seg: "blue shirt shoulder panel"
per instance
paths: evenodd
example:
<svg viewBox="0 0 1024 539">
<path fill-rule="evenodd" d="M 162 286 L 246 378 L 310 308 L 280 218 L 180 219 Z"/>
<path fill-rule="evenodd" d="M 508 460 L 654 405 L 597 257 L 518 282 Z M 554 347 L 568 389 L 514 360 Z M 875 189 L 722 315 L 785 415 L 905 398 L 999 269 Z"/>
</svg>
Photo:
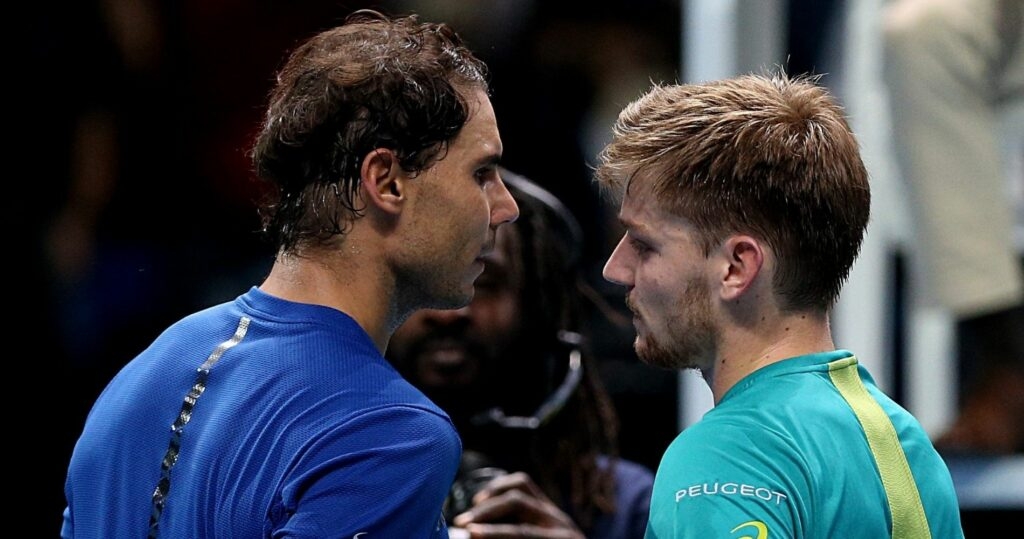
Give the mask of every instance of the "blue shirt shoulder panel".
<svg viewBox="0 0 1024 539">
<path fill-rule="evenodd" d="M 218 536 L 345 537 L 373 529 L 383 536 L 447 538 L 447 529 L 440 517 L 442 504 L 458 465 L 462 445 L 447 415 L 398 374 L 378 352 L 367 334 L 348 316 L 331 308 L 287 302 L 253 289 L 236 300 L 196 313 L 173 325 L 115 376 L 94 405 L 72 456 L 66 483 L 67 508 L 65 528 L 78 537 L 136 537 L 146 532 L 153 496 L 172 434 L 169 427 L 181 418 L 186 395 L 195 390 L 198 367 L 209 361 L 238 330 L 241 318 L 250 320 L 243 337 L 223 351 L 214 362 L 180 432 L 180 448 L 170 476 L 170 485 L 160 522 L 163 536 L 186 537 Z"/>
</svg>

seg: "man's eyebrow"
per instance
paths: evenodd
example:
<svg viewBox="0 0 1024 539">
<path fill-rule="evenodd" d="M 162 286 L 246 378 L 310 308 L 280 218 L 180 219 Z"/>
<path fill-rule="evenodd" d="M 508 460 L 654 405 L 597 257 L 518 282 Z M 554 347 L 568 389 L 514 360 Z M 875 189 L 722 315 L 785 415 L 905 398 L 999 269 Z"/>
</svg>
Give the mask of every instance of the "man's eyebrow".
<svg viewBox="0 0 1024 539">
<path fill-rule="evenodd" d="M 643 231 L 646 226 L 628 217 L 626 217 L 621 214 L 618 217 L 618 222 L 627 229 L 631 231 Z"/>
<path fill-rule="evenodd" d="M 495 167 L 499 166 L 502 157 L 501 153 L 493 153 L 483 157 L 477 161 L 477 167 Z"/>
</svg>

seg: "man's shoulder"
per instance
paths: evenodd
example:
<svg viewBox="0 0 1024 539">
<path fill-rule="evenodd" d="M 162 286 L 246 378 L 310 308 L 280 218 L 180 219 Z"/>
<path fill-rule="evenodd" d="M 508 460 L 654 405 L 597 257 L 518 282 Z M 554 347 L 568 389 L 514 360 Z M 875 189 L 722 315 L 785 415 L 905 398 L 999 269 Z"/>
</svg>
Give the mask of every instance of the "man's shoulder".
<svg viewBox="0 0 1024 539">
<path fill-rule="evenodd" d="M 755 467 L 759 463 L 767 465 L 784 455 L 799 453 L 801 450 L 787 426 L 774 423 L 779 418 L 771 418 L 754 413 L 748 414 L 712 414 L 708 413 L 703 419 L 680 432 L 666 450 L 662 460 L 662 467 L 667 462 L 691 470 L 716 470 L 730 469 L 742 462 Z M 658 473 L 663 473 L 660 467 Z"/>
</svg>

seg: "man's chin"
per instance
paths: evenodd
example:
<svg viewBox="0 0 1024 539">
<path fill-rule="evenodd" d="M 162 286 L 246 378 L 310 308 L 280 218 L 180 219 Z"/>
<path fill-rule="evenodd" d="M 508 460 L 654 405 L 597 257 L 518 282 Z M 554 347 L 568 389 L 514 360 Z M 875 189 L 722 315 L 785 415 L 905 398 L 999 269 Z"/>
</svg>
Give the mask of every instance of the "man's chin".
<svg viewBox="0 0 1024 539">
<path fill-rule="evenodd" d="M 670 370 L 675 370 L 683 368 L 687 368 L 688 361 L 672 354 L 666 349 L 649 339 L 645 339 L 638 336 L 634 343 L 634 349 L 639 359 L 646 364 L 653 367 Z"/>
</svg>

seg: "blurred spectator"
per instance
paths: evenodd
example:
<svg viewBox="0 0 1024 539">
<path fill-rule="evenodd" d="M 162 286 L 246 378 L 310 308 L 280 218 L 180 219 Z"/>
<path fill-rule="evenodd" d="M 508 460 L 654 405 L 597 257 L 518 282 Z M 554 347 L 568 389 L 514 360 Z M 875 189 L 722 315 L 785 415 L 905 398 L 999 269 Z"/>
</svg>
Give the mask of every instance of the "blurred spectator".
<svg viewBox="0 0 1024 539">
<path fill-rule="evenodd" d="M 890 91 L 897 156 L 910 189 L 917 228 L 912 250 L 912 266 L 921 280 L 912 284 L 914 296 L 925 305 L 948 309 L 956 319 L 957 356 L 960 369 L 960 411 L 952 426 L 938 437 L 936 446 L 945 451 L 990 454 L 1024 452 L 1024 303 L 1024 283 L 1021 246 L 1013 242 L 1015 204 L 1021 204 L 1022 169 L 1013 170 L 1004 152 L 1005 133 L 1000 126 L 1012 109 L 1024 111 L 1024 3 L 1019 0 L 895 0 L 884 11 L 885 75 Z M 1019 145 L 1012 148 L 1019 160 L 1024 151 Z"/>
</svg>

